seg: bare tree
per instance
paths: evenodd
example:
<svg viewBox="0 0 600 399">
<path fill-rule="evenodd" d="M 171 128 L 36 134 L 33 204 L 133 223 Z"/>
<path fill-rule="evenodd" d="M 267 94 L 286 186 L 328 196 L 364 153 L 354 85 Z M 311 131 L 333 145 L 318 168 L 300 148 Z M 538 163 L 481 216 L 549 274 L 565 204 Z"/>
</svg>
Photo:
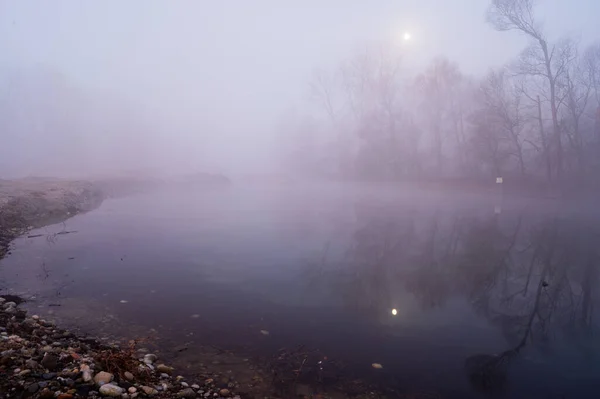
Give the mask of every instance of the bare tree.
<svg viewBox="0 0 600 399">
<path fill-rule="evenodd" d="M 594 128 L 594 134 L 596 141 L 600 143 L 600 42 L 588 47 L 584 53 L 582 62 L 585 72 L 589 79 L 592 89 L 592 95 L 594 100 L 592 108 L 592 114 L 591 116 L 595 123 Z"/>
<path fill-rule="evenodd" d="M 484 81 L 481 88 L 483 94 L 484 100 L 483 104 L 487 111 L 492 123 L 496 124 L 501 135 L 499 139 L 506 139 L 510 144 L 510 155 L 517 159 L 518 164 L 521 175 L 525 175 L 526 171 L 524 151 L 525 138 L 523 133 L 525 126 L 525 119 L 523 115 L 522 104 L 523 93 L 509 81 L 506 71 L 502 69 L 496 71 L 492 70 L 487 76 Z"/>
<path fill-rule="evenodd" d="M 516 30 L 524 34 L 532 39 L 532 43 L 523 53 L 521 57 L 520 69 L 521 73 L 542 78 L 546 81 L 549 93 L 548 98 L 552 118 L 553 134 L 553 145 L 555 149 L 556 171 L 558 175 L 562 175 L 563 165 L 563 153 L 558 111 L 560 101 L 557 95 L 557 80 L 566 73 L 569 64 L 572 60 L 569 46 L 549 45 L 540 25 L 535 19 L 534 10 L 535 0 L 493 0 L 488 12 L 488 20 L 497 30 L 502 31 Z"/>
<path fill-rule="evenodd" d="M 416 84 L 423 98 L 421 104 L 428 117 L 429 125 L 429 130 L 432 136 L 433 142 L 433 148 L 438 176 L 442 175 L 444 152 L 444 121 L 449 115 L 454 129 L 454 133 L 459 149 L 462 142 L 461 140 L 464 136 L 464 122 L 462 112 L 456 105 L 457 100 L 456 97 L 457 89 L 463 78 L 457 65 L 444 58 L 437 58 L 426 70 L 426 71 L 417 77 Z"/>
<path fill-rule="evenodd" d="M 576 155 L 579 174 L 583 175 L 585 167 L 584 140 L 581 129 L 581 121 L 582 117 L 587 110 L 593 87 L 593 78 L 592 71 L 588 68 L 583 60 L 579 60 L 570 67 L 561 82 L 561 89 L 564 93 L 566 109 L 566 115 L 565 132 L 571 147 Z"/>
<path fill-rule="evenodd" d="M 310 83 L 311 95 L 313 99 L 317 100 L 324 109 L 332 124 L 335 124 L 338 117 L 339 110 L 335 100 L 335 94 L 337 83 L 336 75 L 329 73 L 323 69 L 319 69 L 314 71 L 312 79 Z"/>
</svg>

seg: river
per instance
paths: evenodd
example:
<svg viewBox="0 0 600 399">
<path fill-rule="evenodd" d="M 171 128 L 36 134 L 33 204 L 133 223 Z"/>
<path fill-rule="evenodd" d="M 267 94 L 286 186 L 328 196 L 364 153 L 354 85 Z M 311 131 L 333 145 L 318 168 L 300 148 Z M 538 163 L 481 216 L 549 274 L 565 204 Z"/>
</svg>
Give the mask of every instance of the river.
<svg viewBox="0 0 600 399">
<path fill-rule="evenodd" d="M 27 306 L 35 312 L 87 333 L 128 337 L 151 334 L 174 361 L 192 373 L 205 366 L 201 348 L 209 347 L 235 354 L 241 364 L 249 359 L 275 359 L 282 347 L 314 352 L 321 363 L 301 365 L 316 370 L 316 380 L 306 380 L 306 384 L 339 384 L 339 379 L 356 380 L 388 392 L 388 396 L 419 393 L 431 397 L 545 397 L 595 397 L 600 387 L 600 341 L 598 337 L 598 282 L 600 262 L 600 216 L 592 205 L 544 200 L 503 198 L 499 192 L 476 196 L 435 192 L 422 192 L 375 185 L 358 187 L 343 184 L 277 187 L 236 185 L 224 189 L 157 192 L 107 200 L 96 210 L 29 233 L 39 237 L 16 239 L 12 253 L 0 262 L 0 283 L 3 289 L 30 297 Z"/>
</svg>

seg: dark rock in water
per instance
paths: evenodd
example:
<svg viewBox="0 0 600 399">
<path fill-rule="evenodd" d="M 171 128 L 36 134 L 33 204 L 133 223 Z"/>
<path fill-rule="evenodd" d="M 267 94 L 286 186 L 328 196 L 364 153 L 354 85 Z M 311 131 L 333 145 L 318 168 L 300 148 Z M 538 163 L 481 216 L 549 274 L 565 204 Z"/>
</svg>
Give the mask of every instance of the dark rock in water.
<svg viewBox="0 0 600 399">
<path fill-rule="evenodd" d="M 44 379 L 49 380 L 56 378 L 57 374 L 55 373 L 44 373 L 42 376 Z"/>
<path fill-rule="evenodd" d="M 55 371 L 58 367 L 58 363 L 59 359 L 56 355 L 50 353 L 46 353 L 43 358 L 41 362 L 41 365 L 45 368 L 51 371 Z"/>
</svg>

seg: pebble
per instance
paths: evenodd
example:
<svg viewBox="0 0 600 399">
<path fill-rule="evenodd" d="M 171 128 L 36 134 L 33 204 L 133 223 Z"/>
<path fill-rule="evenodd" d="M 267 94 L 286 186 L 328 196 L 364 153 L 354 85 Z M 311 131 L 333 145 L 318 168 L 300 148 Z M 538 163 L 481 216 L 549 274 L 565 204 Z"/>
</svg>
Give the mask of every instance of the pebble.
<svg viewBox="0 0 600 399">
<path fill-rule="evenodd" d="M 60 394 L 55 398 L 60 399 L 72 399 L 74 395 L 66 393 L 61 393 L 63 394 Z"/>
<path fill-rule="evenodd" d="M 151 396 L 158 394 L 158 391 L 155 389 L 151 387 L 147 386 L 142 386 L 141 388 L 144 392 L 146 395 Z"/>
<path fill-rule="evenodd" d="M 58 364 L 59 358 L 55 355 L 51 353 L 45 353 L 44 357 L 43 358 L 40 363 L 43 367 L 51 371 L 55 371 L 58 367 Z"/>
<path fill-rule="evenodd" d="M 107 372 L 102 371 L 98 373 L 97 373 L 95 377 L 94 378 L 94 382 L 99 386 L 109 383 L 113 380 L 114 376 L 111 374 Z"/>
<path fill-rule="evenodd" d="M 196 394 L 193 389 L 189 388 L 187 388 L 177 393 L 177 397 L 181 398 L 192 399 L 196 397 Z"/>
<path fill-rule="evenodd" d="M 152 364 L 157 360 L 157 356 L 153 354 L 146 354 L 145 356 L 144 354 L 143 362 L 147 364 Z"/>
<path fill-rule="evenodd" d="M 185 382 L 181 382 L 180 384 L 184 387 L 187 387 L 185 388 L 189 387 L 189 384 Z"/>
<path fill-rule="evenodd" d="M 121 396 L 124 392 L 123 388 L 121 388 L 115 385 L 108 383 L 103 385 L 102 385 L 99 390 L 100 394 L 107 396 L 114 397 Z"/>
<path fill-rule="evenodd" d="M 45 380 L 50 380 L 56 378 L 57 374 L 55 373 L 44 373 L 43 375 L 42 373 L 42 378 L 47 379 Z"/>
<path fill-rule="evenodd" d="M 198 384 L 194 384 L 190 386 L 195 389 L 200 389 L 200 386 Z"/>
<path fill-rule="evenodd" d="M 124 373 L 124 376 L 127 380 L 132 381 L 134 380 L 134 375 L 130 372 L 128 371 Z"/>
<path fill-rule="evenodd" d="M 53 399 L 54 397 L 54 392 L 53 392 L 47 388 L 44 388 L 40 393 L 39 398 L 42 399 Z"/>
<path fill-rule="evenodd" d="M 136 392 L 137 392 L 137 388 L 136 388 L 132 386 L 133 387 L 129 387 L 128 390 L 129 393 L 132 394 Z"/>
<path fill-rule="evenodd" d="M 31 383 L 27 388 L 27 392 L 31 394 L 32 394 L 38 391 L 40 387 L 38 383 Z"/>
<path fill-rule="evenodd" d="M 93 377 L 93 375 L 88 365 L 82 364 L 81 367 L 82 374 L 82 378 L 84 382 L 88 382 L 92 381 Z"/>
<path fill-rule="evenodd" d="M 174 369 L 171 367 L 167 366 L 164 364 L 159 364 L 156 368 L 157 371 L 161 373 L 164 373 L 170 375 L 173 373 Z"/>
<path fill-rule="evenodd" d="M 226 397 L 230 395 L 230 393 L 229 389 L 222 389 L 219 391 L 219 395 L 225 397 Z"/>
</svg>

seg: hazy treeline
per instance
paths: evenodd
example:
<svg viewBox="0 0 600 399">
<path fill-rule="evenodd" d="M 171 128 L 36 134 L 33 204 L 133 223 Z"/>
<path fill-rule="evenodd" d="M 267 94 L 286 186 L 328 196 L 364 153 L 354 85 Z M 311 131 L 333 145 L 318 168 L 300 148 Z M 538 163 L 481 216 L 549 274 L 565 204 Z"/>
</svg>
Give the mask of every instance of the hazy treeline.
<svg viewBox="0 0 600 399">
<path fill-rule="evenodd" d="M 600 168 L 600 42 L 586 47 L 568 36 L 557 41 L 549 41 L 536 14 L 533 0 L 492 0 L 487 17 L 490 27 L 502 31 L 515 31 L 528 38 L 529 44 L 507 64 L 490 69 L 486 76 L 472 77 L 462 72 L 459 65 L 443 57 L 436 58 L 426 69 L 415 74 L 406 72 L 399 46 L 374 46 L 343 62 L 336 68 L 316 72 L 310 83 L 312 97 L 321 111 L 320 115 L 297 116 L 284 127 L 295 137 L 285 157 L 286 167 L 297 172 L 358 179 L 399 180 L 454 178 L 481 179 L 502 175 L 525 181 L 536 180 L 550 182 L 576 181 L 591 185 Z"/>
<path fill-rule="evenodd" d="M 92 177 L 128 175 L 146 175 L 159 176 L 163 173 L 190 173 L 202 169 L 202 140 L 188 139 L 199 135 L 197 126 L 183 126 L 166 112 L 158 113 L 140 101 L 128 98 L 113 87 L 100 89 L 81 84 L 75 79 L 56 68 L 45 65 L 33 65 L 23 68 L 6 68 L 0 71 L 0 178 L 9 178 L 29 176 Z"/>
</svg>

